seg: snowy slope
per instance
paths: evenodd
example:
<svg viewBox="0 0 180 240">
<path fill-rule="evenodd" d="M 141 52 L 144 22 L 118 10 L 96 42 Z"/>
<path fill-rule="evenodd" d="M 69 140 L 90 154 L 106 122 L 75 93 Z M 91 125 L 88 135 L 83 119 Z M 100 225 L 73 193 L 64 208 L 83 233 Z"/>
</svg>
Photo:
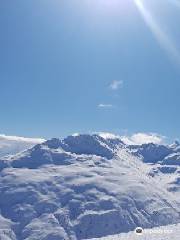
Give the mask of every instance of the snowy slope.
<svg viewBox="0 0 180 240">
<path fill-rule="evenodd" d="M 149 229 L 144 229 L 142 234 L 141 235 L 137 235 L 135 232 L 135 231 L 127 233 L 120 234 L 118 235 L 114 235 L 96 239 L 96 240 L 154 240 L 179 240 L 180 234 L 180 224 L 176 224 L 178 225 L 168 225 L 166 226 Z M 91 239 L 94 240 L 95 240 L 95 239 Z"/>
<path fill-rule="evenodd" d="M 155 164 L 147 164 L 142 155 L 136 153 L 131 147 L 126 145 L 119 139 L 106 139 L 98 135 L 79 135 L 68 137 L 62 140 L 57 139 L 53 139 L 41 144 L 37 145 L 31 149 L 13 156 L 1 158 L 0 163 L 0 211 L 1 215 L 0 220 L 0 239 L 33 240 L 88 239 L 132 231 L 138 226 L 145 228 L 149 228 L 162 225 L 174 224 L 180 222 L 180 200 L 176 191 L 169 191 L 167 186 L 170 182 L 165 183 L 158 180 L 164 177 L 164 173 L 158 173 L 156 177 L 153 169 L 163 165 L 161 160 Z M 154 152 L 153 150 L 152 159 L 153 163 Z M 173 176 L 178 176 L 176 171 Z"/>
<path fill-rule="evenodd" d="M 160 145 L 151 143 L 149 144 L 144 144 L 140 146 L 129 146 L 128 148 L 130 153 L 138 157 L 149 166 L 149 173 L 147 173 L 147 174 L 156 179 L 157 182 L 159 182 L 163 188 L 173 193 L 176 193 L 176 197 L 180 199 L 180 176 L 179 178 L 180 170 L 180 145 L 178 141 L 174 141 L 176 142 L 172 144 L 168 146 L 169 145 Z"/>
</svg>

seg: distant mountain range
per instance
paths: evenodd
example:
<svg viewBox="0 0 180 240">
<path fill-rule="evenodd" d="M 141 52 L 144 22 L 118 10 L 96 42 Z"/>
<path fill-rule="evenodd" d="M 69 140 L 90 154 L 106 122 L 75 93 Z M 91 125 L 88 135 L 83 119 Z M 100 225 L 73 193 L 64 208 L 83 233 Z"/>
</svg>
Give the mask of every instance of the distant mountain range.
<svg viewBox="0 0 180 240">
<path fill-rule="evenodd" d="M 1 152 L 0 167 L 0 239 L 13 240 L 74 240 L 98 238 L 110 235 L 132 231 L 137 227 L 149 228 L 153 227 L 179 223 L 180 219 L 180 145 L 177 141 L 171 145 L 160 145 L 151 143 L 140 145 L 127 145 L 117 136 L 103 137 L 99 134 L 89 135 L 82 135 L 78 134 L 62 139 L 52 139 L 36 145 L 31 148 L 9 156 Z"/>
</svg>

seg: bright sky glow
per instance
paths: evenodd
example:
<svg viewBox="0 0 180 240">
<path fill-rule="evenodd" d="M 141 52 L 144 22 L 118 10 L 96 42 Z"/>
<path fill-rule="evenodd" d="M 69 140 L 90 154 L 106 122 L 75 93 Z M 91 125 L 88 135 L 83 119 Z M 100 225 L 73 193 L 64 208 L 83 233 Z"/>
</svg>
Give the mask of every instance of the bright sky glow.
<svg viewBox="0 0 180 240">
<path fill-rule="evenodd" d="M 169 0 L 170 3 L 175 5 L 176 6 L 180 8 L 180 1 L 178 0 Z"/>
<path fill-rule="evenodd" d="M 103 6 L 101 7 L 105 6 L 114 8 L 115 7 L 119 6 L 123 6 L 125 5 L 125 1 L 121 0 L 98 0 L 94 1 L 94 0 L 92 1 L 93 0 L 88 0 L 90 4 L 90 1 L 91 3 L 94 2 L 94 4 L 96 4 L 98 6 Z"/>
<path fill-rule="evenodd" d="M 130 3 L 132 6 L 132 0 L 85 0 L 85 3 L 87 3 L 89 10 L 90 11 L 100 11 L 102 15 L 103 14 L 106 14 L 106 16 L 109 16 L 113 14 L 119 13 L 123 14 L 127 14 L 127 12 L 129 12 L 130 7 Z"/>
<path fill-rule="evenodd" d="M 161 30 L 161 28 L 158 24 L 155 19 L 148 10 L 145 6 L 144 1 L 142 0 L 134 0 L 137 7 L 145 21 L 148 26 L 154 35 L 161 46 L 166 50 L 170 57 L 174 58 L 179 65 L 180 63 L 180 55 L 178 51 L 178 50 L 173 42 L 173 40 L 165 33 Z"/>
</svg>

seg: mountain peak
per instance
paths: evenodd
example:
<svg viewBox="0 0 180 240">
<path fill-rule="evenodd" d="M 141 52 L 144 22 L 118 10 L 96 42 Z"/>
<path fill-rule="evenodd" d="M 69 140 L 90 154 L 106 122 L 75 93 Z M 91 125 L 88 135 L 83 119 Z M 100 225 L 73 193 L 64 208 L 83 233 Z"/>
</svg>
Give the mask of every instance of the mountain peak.
<svg viewBox="0 0 180 240">
<path fill-rule="evenodd" d="M 42 144 L 45 145 L 46 145 L 50 148 L 56 149 L 60 147 L 61 145 L 61 140 L 57 138 L 53 138 L 49 140 L 48 140 Z"/>
<path fill-rule="evenodd" d="M 174 144 L 175 143 L 178 147 L 180 144 L 179 140 L 175 140 Z"/>
<path fill-rule="evenodd" d="M 93 134 L 92 135 L 88 134 L 74 134 L 62 139 L 54 138 L 43 143 L 43 145 L 47 146 L 51 149 L 58 149 L 60 148 L 67 152 L 78 154 L 93 155 L 95 155 L 107 158 L 107 159 L 111 159 L 114 155 L 114 150 L 119 147 L 124 145 L 124 143 L 119 139 L 121 138 L 116 137 L 113 135 L 109 135 Z"/>
<path fill-rule="evenodd" d="M 109 159 L 113 157 L 113 154 L 112 149 L 110 149 L 106 140 L 100 136 L 96 134 L 91 135 L 87 134 L 80 134 L 78 135 L 72 135 L 62 140 L 62 144 L 61 147 L 66 151 L 68 151 L 72 153 L 81 154 L 85 154 L 89 155 L 90 154 L 105 157 Z"/>
<path fill-rule="evenodd" d="M 179 153 L 180 148 L 180 144 L 178 140 L 175 140 L 173 144 L 170 145 L 170 148 L 174 150 L 173 151 L 177 152 L 178 151 Z"/>
</svg>

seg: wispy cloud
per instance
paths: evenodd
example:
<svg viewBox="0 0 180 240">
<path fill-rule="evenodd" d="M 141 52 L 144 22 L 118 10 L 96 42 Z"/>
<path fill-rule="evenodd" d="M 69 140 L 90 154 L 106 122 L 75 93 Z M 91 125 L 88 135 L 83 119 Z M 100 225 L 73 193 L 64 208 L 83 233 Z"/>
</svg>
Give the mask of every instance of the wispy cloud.
<svg viewBox="0 0 180 240">
<path fill-rule="evenodd" d="M 173 41 L 162 29 L 158 24 L 152 15 L 149 11 L 145 6 L 143 0 L 134 0 L 135 3 L 139 11 L 147 25 L 150 29 L 159 43 L 161 47 L 163 47 L 165 50 L 169 55 L 171 57 L 179 64 L 180 64 L 180 55 Z"/>
<path fill-rule="evenodd" d="M 118 139 L 122 140 L 125 144 L 130 145 L 139 145 L 151 143 L 158 144 L 164 144 L 166 139 L 166 137 L 156 133 L 145 133 L 141 132 L 130 135 L 119 135 L 107 132 L 97 132 L 95 133 L 106 139 Z"/>
<path fill-rule="evenodd" d="M 164 143 L 166 137 L 158 134 L 156 133 L 136 133 L 130 136 L 121 136 L 122 142 L 123 140 L 126 144 L 133 145 L 138 145 L 150 143 L 160 144 Z"/>
<path fill-rule="evenodd" d="M 111 88 L 109 89 L 116 91 L 114 90 L 118 90 L 118 89 L 123 87 L 123 81 L 121 80 L 119 81 L 115 80 L 113 81 L 112 81 L 109 87 Z"/>
<path fill-rule="evenodd" d="M 102 103 L 98 105 L 98 108 L 112 108 L 115 107 L 111 104 L 104 104 Z"/>
<path fill-rule="evenodd" d="M 120 81 L 115 80 L 111 82 L 108 87 L 109 89 L 117 93 L 116 91 L 120 88 L 124 87 L 123 86 L 123 82 L 122 80 Z M 102 108 L 106 109 L 115 108 L 116 106 L 112 104 L 108 103 L 101 103 L 97 105 L 98 108 Z"/>
<path fill-rule="evenodd" d="M 28 138 L 16 136 L 7 136 L 3 134 L 0 134 L 0 157 L 11 154 L 15 154 L 19 152 L 23 151 L 32 147 L 37 144 L 39 144 L 45 141 L 44 139 L 38 138 Z"/>
<path fill-rule="evenodd" d="M 0 134 L 0 142 L 3 141 L 16 141 L 21 142 L 34 143 L 38 144 L 39 143 L 43 143 L 41 142 L 45 141 L 45 139 L 37 138 L 28 138 L 16 136 L 8 136 L 4 134 Z"/>
</svg>

